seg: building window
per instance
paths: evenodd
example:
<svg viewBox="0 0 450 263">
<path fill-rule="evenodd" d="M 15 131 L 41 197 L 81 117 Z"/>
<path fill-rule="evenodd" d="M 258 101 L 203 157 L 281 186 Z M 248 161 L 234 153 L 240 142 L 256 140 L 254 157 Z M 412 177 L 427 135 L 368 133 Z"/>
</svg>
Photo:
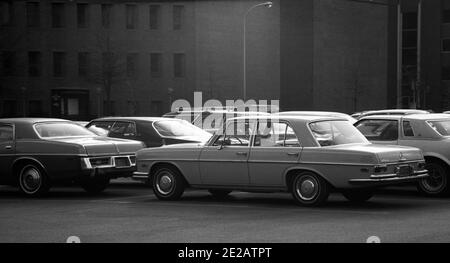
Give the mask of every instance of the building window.
<svg viewBox="0 0 450 263">
<path fill-rule="evenodd" d="M 13 6 L 12 1 L 7 1 L 9 2 L 3 1 L 1 2 L 0 3 L 0 26 L 11 26 L 13 23 Z"/>
<path fill-rule="evenodd" d="M 111 27 L 111 23 L 112 9 L 113 5 L 111 4 L 103 4 L 101 5 L 102 15 L 102 24 L 103 28 L 109 28 Z"/>
<path fill-rule="evenodd" d="M 417 29 L 418 21 L 418 13 L 416 12 L 405 12 L 407 13 L 403 13 L 403 29 Z"/>
<path fill-rule="evenodd" d="M 417 46 L 417 30 L 412 30 L 414 31 L 404 31 L 403 34 L 403 48 L 416 48 Z"/>
<path fill-rule="evenodd" d="M 78 28 L 87 28 L 89 24 L 89 5 L 84 3 L 80 3 L 82 4 L 77 4 L 77 24 Z"/>
<path fill-rule="evenodd" d="M 16 53 L 12 51 L 6 51 L 2 52 L 2 61 L 3 75 L 6 76 L 13 76 L 15 75 L 16 61 Z"/>
<path fill-rule="evenodd" d="M 135 29 L 137 26 L 137 6 L 135 5 L 127 4 L 126 7 L 126 28 L 129 29 Z"/>
<path fill-rule="evenodd" d="M 103 114 L 106 116 L 115 116 L 116 114 L 115 105 L 115 101 L 109 101 L 109 105 L 108 106 L 108 101 L 105 100 L 103 103 Z"/>
<path fill-rule="evenodd" d="M 161 13 L 161 9 L 160 5 L 150 5 L 149 8 L 149 23 L 150 29 L 155 30 L 159 28 L 160 26 Z"/>
<path fill-rule="evenodd" d="M 127 104 L 127 114 L 130 116 L 135 116 L 139 114 L 139 102 L 137 101 L 128 101 Z"/>
<path fill-rule="evenodd" d="M 442 80 L 444 80 L 449 81 L 450 79 L 450 66 L 448 66 L 444 65 L 443 67 L 442 65 Z"/>
<path fill-rule="evenodd" d="M 163 105 L 162 101 L 156 100 L 152 101 L 151 102 L 151 116 L 159 117 L 163 115 Z"/>
<path fill-rule="evenodd" d="M 87 52 L 82 52 L 78 53 L 78 75 L 83 77 L 87 76 L 89 67 L 89 53 Z"/>
<path fill-rule="evenodd" d="M 17 101 L 15 100 L 5 100 L 3 103 L 3 117 L 16 117 L 18 114 L 17 105 Z"/>
<path fill-rule="evenodd" d="M 29 76 L 33 77 L 37 77 L 41 76 L 42 61 L 42 57 L 41 52 L 33 51 L 28 53 L 28 64 L 29 68 L 28 73 L 29 71 Z"/>
<path fill-rule="evenodd" d="M 450 52 L 450 39 L 443 39 L 442 42 L 442 51 L 445 52 Z"/>
<path fill-rule="evenodd" d="M 126 63 L 127 67 L 126 72 L 127 70 L 127 76 L 130 77 L 134 77 L 137 75 L 138 67 L 138 54 L 136 53 L 131 53 L 127 54 L 127 59 Z"/>
<path fill-rule="evenodd" d="M 65 74 L 66 52 L 54 52 L 53 55 L 53 72 L 54 77 L 63 77 Z"/>
<path fill-rule="evenodd" d="M 42 117 L 43 113 L 42 106 L 42 101 L 40 100 L 30 100 L 28 104 L 29 114 L 30 117 Z"/>
<path fill-rule="evenodd" d="M 185 77 L 185 54 L 181 53 L 176 53 L 173 58 L 174 68 L 174 77 Z"/>
<path fill-rule="evenodd" d="M 174 5 L 173 8 L 173 30 L 181 30 L 184 20 L 184 6 L 180 5 Z"/>
<path fill-rule="evenodd" d="M 39 27 L 40 25 L 40 13 L 39 2 L 27 2 L 26 5 L 27 27 Z"/>
<path fill-rule="evenodd" d="M 446 9 L 444 10 L 443 11 L 442 18 L 442 22 L 445 23 L 450 23 L 450 9 Z"/>
<path fill-rule="evenodd" d="M 160 53 L 151 53 L 150 56 L 150 67 L 151 77 L 160 77 L 162 73 L 162 54 Z"/>
<path fill-rule="evenodd" d="M 65 26 L 65 18 L 64 14 L 65 10 L 65 6 L 64 3 L 53 3 L 51 4 L 52 20 L 52 27 L 55 28 L 61 28 Z"/>
</svg>

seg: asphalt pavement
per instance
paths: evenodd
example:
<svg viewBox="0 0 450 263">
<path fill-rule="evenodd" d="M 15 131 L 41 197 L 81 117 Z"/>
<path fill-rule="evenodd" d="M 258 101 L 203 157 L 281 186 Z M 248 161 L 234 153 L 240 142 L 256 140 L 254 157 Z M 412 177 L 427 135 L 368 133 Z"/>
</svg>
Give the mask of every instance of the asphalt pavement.
<svg viewBox="0 0 450 263">
<path fill-rule="evenodd" d="M 450 242 L 450 198 L 429 198 L 421 196 L 411 187 L 383 189 L 370 201 L 363 205 L 355 205 L 348 202 L 339 194 L 332 194 L 327 205 L 319 208 L 298 207 L 288 193 L 264 194 L 233 192 L 229 198 L 222 200 L 213 199 L 207 191 L 187 190 L 181 200 L 170 202 L 157 200 L 150 188 L 135 182 L 124 180 L 114 182 L 106 192 L 97 196 L 89 196 L 80 189 L 73 187 L 53 188 L 48 196 L 38 199 L 22 197 L 15 188 L 0 186 L 0 242 L 65 242 L 69 236 L 76 236 L 83 242 L 290 242 L 349 242 L 364 243 L 369 237 L 376 236 L 382 242 Z"/>
</svg>

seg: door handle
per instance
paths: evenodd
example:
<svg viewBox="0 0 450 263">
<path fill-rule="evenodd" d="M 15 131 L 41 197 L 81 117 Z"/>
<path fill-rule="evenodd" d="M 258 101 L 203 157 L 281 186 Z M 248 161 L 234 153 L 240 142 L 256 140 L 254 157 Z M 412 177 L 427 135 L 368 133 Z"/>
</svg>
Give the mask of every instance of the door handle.
<svg viewBox="0 0 450 263">
<path fill-rule="evenodd" d="M 287 153 L 288 156 L 299 156 L 299 153 Z"/>
<path fill-rule="evenodd" d="M 237 152 L 236 154 L 238 155 L 245 156 L 247 155 L 247 152 Z"/>
<path fill-rule="evenodd" d="M 6 151 L 7 150 L 11 150 L 12 148 L 12 146 L 8 145 L 9 146 L 5 146 Z"/>
</svg>

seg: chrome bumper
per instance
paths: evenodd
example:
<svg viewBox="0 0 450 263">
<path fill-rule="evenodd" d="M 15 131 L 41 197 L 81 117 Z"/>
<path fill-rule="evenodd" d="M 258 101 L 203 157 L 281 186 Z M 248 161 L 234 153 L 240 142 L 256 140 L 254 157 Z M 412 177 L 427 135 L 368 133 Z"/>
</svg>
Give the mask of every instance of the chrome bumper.
<svg viewBox="0 0 450 263">
<path fill-rule="evenodd" d="M 415 181 L 428 177 L 428 171 L 419 171 L 409 176 L 399 176 L 396 174 L 373 175 L 368 179 L 353 179 L 349 180 L 349 183 L 354 184 L 372 184 L 383 183 L 381 184 L 390 183 L 399 183 L 406 182 Z"/>
<path fill-rule="evenodd" d="M 137 172 L 137 171 L 133 173 L 132 178 L 134 180 L 140 181 L 144 181 L 148 180 L 149 176 L 148 173 L 141 172 Z"/>
</svg>

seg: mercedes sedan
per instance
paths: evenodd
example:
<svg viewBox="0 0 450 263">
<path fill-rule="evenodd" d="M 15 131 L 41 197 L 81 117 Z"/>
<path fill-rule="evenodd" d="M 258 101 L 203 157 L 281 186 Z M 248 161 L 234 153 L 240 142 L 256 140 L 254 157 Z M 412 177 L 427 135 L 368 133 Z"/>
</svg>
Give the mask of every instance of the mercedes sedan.
<svg viewBox="0 0 450 263">
<path fill-rule="evenodd" d="M 244 117 L 229 119 L 224 127 L 207 142 L 203 144 L 182 144 L 144 149 L 137 152 L 137 171 L 133 177 L 138 180 L 145 180 L 152 184 L 156 196 L 162 200 L 175 200 L 181 197 L 186 187 L 206 189 L 215 197 L 224 197 L 234 190 L 253 192 L 290 192 L 299 204 L 307 206 L 316 206 L 324 203 L 332 190 L 341 191 L 348 200 L 356 202 L 365 202 L 373 196 L 373 188 L 418 180 L 428 176 L 422 152 L 418 148 L 397 146 L 388 146 L 372 144 L 348 121 L 342 118 L 313 116 L 274 116 L 268 117 Z"/>
</svg>

